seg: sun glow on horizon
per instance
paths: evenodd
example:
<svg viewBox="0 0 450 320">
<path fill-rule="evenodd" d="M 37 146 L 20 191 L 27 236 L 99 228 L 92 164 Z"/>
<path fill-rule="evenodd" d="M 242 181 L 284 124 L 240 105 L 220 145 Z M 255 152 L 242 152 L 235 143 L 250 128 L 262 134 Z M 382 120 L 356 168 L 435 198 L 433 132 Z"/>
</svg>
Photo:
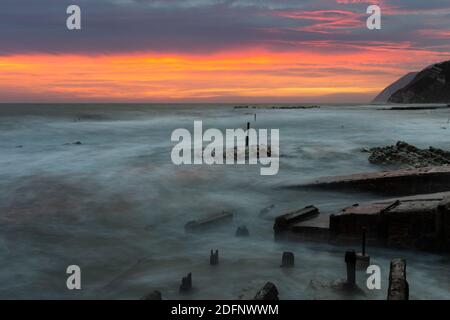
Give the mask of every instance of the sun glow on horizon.
<svg viewBox="0 0 450 320">
<path fill-rule="evenodd" d="M 63 55 L 35 54 L 0 56 L 0 93 L 7 101 L 28 100 L 45 100 L 59 102 L 81 101 L 156 102 L 162 101 L 173 102 L 196 100 L 212 101 L 221 100 L 226 101 L 264 98 L 283 101 L 317 99 L 317 97 L 344 94 L 356 94 L 365 96 L 369 99 L 387 85 L 406 72 L 419 61 L 438 59 L 438 54 L 430 52 L 398 47 L 393 48 L 375 47 L 368 49 L 357 49 L 331 53 L 326 51 L 303 50 L 299 52 L 272 52 L 264 49 L 243 51 L 238 52 L 234 51 L 205 55 L 169 54 L 144 53 L 120 55 Z"/>
</svg>

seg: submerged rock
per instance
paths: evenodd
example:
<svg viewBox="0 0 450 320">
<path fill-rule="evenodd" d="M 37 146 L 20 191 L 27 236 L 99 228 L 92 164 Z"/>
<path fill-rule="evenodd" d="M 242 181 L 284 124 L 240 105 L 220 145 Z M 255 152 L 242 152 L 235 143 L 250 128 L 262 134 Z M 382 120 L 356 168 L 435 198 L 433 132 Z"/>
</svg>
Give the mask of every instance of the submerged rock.
<svg viewBox="0 0 450 320">
<path fill-rule="evenodd" d="M 142 297 L 141 300 L 162 300 L 162 295 L 160 291 L 155 290 L 155 291 L 152 292 Z"/>
<path fill-rule="evenodd" d="M 249 232 L 248 228 L 244 225 L 240 226 L 239 226 L 236 231 L 236 236 L 239 237 L 247 237 L 249 236 Z"/>
<path fill-rule="evenodd" d="M 438 148 L 430 147 L 427 149 L 421 149 L 402 141 L 398 141 L 395 145 L 371 148 L 370 151 L 369 162 L 380 165 L 387 166 L 393 166 L 414 168 L 430 166 L 437 166 L 450 164 L 450 152 Z"/>
<path fill-rule="evenodd" d="M 267 282 L 261 290 L 255 295 L 254 300 L 279 300 L 278 296 L 278 292 L 277 288 L 273 283 L 269 282 Z"/>
</svg>

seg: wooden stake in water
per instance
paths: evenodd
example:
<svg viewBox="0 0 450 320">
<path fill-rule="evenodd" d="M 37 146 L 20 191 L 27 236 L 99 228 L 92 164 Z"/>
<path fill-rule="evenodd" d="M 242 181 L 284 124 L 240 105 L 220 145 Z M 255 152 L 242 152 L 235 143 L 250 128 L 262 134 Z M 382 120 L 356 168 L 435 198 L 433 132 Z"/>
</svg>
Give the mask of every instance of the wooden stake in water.
<svg viewBox="0 0 450 320">
<path fill-rule="evenodd" d="M 250 122 L 247 122 L 247 126 L 246 139 L 246 148 L 250 147 L 249 146 L 249 136 Z"/>
<path fill-rule="evenodd" d="M 219 253 L 217 249 L 215 252 L 212 250 L 210 252 L 210 265 L 218 265 L 219 263 Z"/>
<path fill-rule="evenodd" d="M 355 251 L 346 251 L 345 256 L 345 261 L 347 265 L 347 285 L 350 287 L 354 287 L 356 283 L 356 255 Z"/>
<path fill-rule="evenodd" d="M 388 295 L 387 300 L 409 300 L 409 287 L 408 283 L 406 279 L 406 259 L 396 258 L 391 261 L 390 267 L 389 280 Z"/>
<path fill-rule="evenodd" d="M 366 254 L 366 229 L 364 226 L 362 229 L 362 255 L 365 256 Z"/>
</svg>

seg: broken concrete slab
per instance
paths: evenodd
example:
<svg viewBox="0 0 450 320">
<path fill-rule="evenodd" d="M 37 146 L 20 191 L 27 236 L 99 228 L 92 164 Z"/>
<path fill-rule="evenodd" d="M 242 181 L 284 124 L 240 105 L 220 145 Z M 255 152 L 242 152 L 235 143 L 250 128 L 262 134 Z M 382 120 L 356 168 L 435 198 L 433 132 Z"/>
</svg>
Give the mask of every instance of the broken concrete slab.
<svg viewBox="0 0 450 320">
<path fill-rule="evenodd" d="M 275 240 L 288 240 L 294 238 L 291 240 L 311 240 L 315 241 L 317 240 L 328 241 L 329 237 L 329 215 L 320 215 L 320 214 L 314 217 L 314 216 L 307 220 L 298 222 L 292 224 L 287 228 L 279 229 L 274 231 Z"/>
<path fill-rule="evenodd" d="M 368 242 L 375 245 L 399 248 L 417 249 L 421 250 L 450 252 L 450 192 L 446 192 L 380 200 L 358 204 L 345 208 L 336 214 L 328 216 L 328 224 L 324 218 L 325 214 L 309 221 L 294 224 L 283 231 L 283 238 L 323 241 L 346 244 L 360 244 L 362 229 L 366 228 Z M 275 232 L 276 239 L 280 239 L 280 234 Z"/>
<path fill-rule="evenodd" d="M 196 232 L 210 230 L 210 229 L 224 224 L 229 223 L 233 220 L 233 214 L 229 212 L 223 211 L 223 212 L 205 217 L 197 220 L 189 221 L 185 226 L 185 232 Z"/>
<path fill-rule="evenodd" d="M 368 192 L 373 192 L 385 195 L 404 196 L 414 194 L 422 194 L 440 192 L 444 192 L 450 190 L 450 166 L 435 166 L 420 168 L 412 168 L 378 172 L 353 174 L 344 176 L 326 177 L 318 179 L 311 183 L 293 186 L 288 188 L 314 189 L 335 190 L 343 191 L 354 190 Z"/>
<path fill-rule="evenodd" d="M 313 206 L 308 206 L 301 209 L 286 212 L 277 217 L 274 224 L 273 228 L 276 236 L 281 233 L 288 230 L 295 225 L 300 222 L 306 221 L 315 217 L 320 214 L 319 210 Z"/>
<path fill-rule="evenodd" d="M 433 251 L 450 250 L 450 192 L 433 194 L 419 195 L 364 203 L 346 208 L 337 214 L 330 216 L 330 239 L 358 239 L 362 228 L 366 228 L 368 240 L 375 240 L 376 244 L 399 248 L 410 248 Z"/>
</svg>

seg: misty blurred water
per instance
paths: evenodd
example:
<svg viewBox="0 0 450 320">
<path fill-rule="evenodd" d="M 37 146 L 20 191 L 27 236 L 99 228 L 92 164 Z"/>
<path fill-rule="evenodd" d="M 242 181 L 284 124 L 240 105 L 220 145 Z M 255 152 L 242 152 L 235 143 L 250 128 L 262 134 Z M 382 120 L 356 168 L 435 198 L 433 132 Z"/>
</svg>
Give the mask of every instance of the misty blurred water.
<svg viewBox="0 0 450 320">
<path fill-rule="evenodd" d="M 407 257 L 411 299 L 450 299 L 450 262 L 447 256 L 369 248 L 373 263 L 382 267 L 382 290 L 364 290 L 364 295 L 350 296 L 331 289 L 309 285 L 312 280 L 328 284 L 345 277 L 344 248 L 321 244 L 296 242 L 278 243 L 273 241 L 273 218 L 283 210 L 314 204 L 326 215 L 359 201 L 378 198 L 371 194 L 324 192 L 279 188 L 323 176 L 381 170 L 368 162 L 362 148 L 390 144 L 403 140 L 421 147 L 433 146 L 450 149 L 448 110 L 418 111 L 381 111 L 369 106 L 332 106 L 306 110 L 238 109 L 225 105 L 0 105 L 0 298 L 39 298 L 136 299 L 155 289 L 161 290 L 166 299 L 230 299 L 252 295 L 267 280 L 278 285 L 281 299 L 385 299 L 390 259 L 399 256 Z M 172 131 L 177 128 L 193 129 L 193 120 L 202 120 L 204 128 L 244 128 L 248 120 L 254 128 L 280 129 L 280 170 L 277 176 L 260 176 L 258 166 L 209 166 L 205 165 L 175 166 L 170 159 Z M 205 234 L 185 234 L 183 226 L 187 221 L 224 210 L 234 211 L 233 225 Z M 82 268 L 82 291 L 69 291 L 66 287 L 66 267 L 73 263 Z M 279 268 L 282 251 L 294 251 L 296 258 L 296 267 L 288 270 Z M 194 291 L 180 296 L 178 289 L 181 279 L 189 272 L 193 273 Z M 220 249 L 220 266 L 209 267 L 209 249 Z M 235 238 L 236 226 L 246 224 L 251 237 Z M 265 215 L 260 214 L 260 209 L 273 204 L 275 209 Z M 365 288 L 365 273 L 358 272 L 358 284 Z M 71 144 L 80 140 L 81 145 Z"/>
</svg>

